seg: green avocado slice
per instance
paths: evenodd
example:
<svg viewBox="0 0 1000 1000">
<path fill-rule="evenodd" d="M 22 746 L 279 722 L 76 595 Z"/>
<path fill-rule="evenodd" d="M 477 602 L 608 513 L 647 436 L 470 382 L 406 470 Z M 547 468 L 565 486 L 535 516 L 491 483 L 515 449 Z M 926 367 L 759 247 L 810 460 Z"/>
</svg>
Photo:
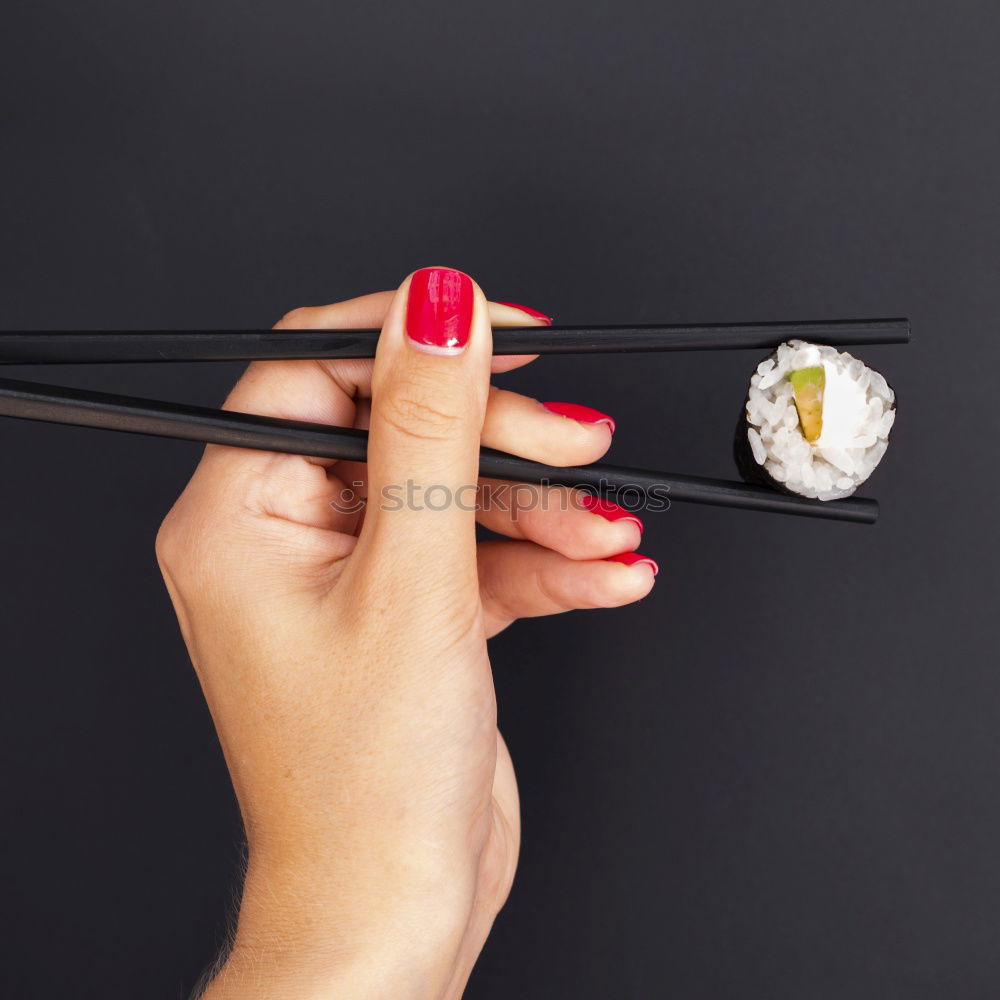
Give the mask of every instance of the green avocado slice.
<svg viewBox="0 0 1000 1000">
<path fill-rule="evenodd" d="M 789 377 L 794 393 L 794 398 L 803 435 L 807 442 L 813 443 L 820 437 L 822 430 L 823 399 L 825 386 L 825 368 L 821 365 L 802 369 L 790 373 Z"/>
</svg>

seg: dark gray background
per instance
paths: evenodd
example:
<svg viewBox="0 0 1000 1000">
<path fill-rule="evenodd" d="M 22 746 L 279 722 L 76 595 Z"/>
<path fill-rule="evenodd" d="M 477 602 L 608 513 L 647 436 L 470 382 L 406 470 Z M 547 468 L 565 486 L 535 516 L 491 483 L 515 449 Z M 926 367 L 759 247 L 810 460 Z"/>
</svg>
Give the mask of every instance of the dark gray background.
<svg viewBox="0 0 1000 1000">
<path fill-rule="evenodd" d="M 0 63 L 4 146 L 0 162 L 0 327 L 263 327 L 291 308 L 393 286 L 412 267 L 441 262 L 469 270 L 493 297 L 531 303 L 564 323 L 912 316 L 914 344 L 859 352 L 895 384 L 901 402 L 894 446 L 864 493 L 883 502 L 876 528 L 682 506 L 650 518 L 643 548 L 664 567 L 653 595 L 635 608 L 520 624 L 492 646 L 502 722 L 521 776 L 525 839 L 518 881 L 468 989 L 469 998 L 986 998 L 1000 994 L 1000 704 L 995 526 L 1000 228 L 1000 10 L 992 0 L 913 0 L 426 3 L 7 0 Z M 3 421 L 0 535 L 4 695 L 0 701 L 0 996 L 182 999 L 224 933 L 240 831 L 221 756 L 153 563 L 153 533 L 199 457 L 191 445 Z M 594 405 L 618 419 L 615 462 L 731 477 L 730 434 L 756 354 L 545 360 L 503 382 L 533 395 Z M 216 405 L 237 374 L 235 366 L 46 370 L 49 380 Z"/>
</svg>

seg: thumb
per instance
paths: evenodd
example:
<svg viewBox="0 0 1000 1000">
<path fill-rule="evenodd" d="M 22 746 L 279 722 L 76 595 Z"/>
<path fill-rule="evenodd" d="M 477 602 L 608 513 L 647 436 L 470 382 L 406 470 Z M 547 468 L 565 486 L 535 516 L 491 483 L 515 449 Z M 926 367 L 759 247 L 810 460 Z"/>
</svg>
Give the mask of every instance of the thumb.
<svg viewBox="0 0 1000 1000">
<path fill-rule="evenodd" d="M 475 578 L 475 517 L 480 439 L 487 404 L 492 353 L 492 335 L 486 299 L 477 285 L 463 272 L 437 267 L 415 271 L 397 290 L 381 334 L 374 364 L 368 458 L 369 502 L 359 546 L 378 549 L 396 573 L 445 574 L 452 583 Z"/>
</svg>

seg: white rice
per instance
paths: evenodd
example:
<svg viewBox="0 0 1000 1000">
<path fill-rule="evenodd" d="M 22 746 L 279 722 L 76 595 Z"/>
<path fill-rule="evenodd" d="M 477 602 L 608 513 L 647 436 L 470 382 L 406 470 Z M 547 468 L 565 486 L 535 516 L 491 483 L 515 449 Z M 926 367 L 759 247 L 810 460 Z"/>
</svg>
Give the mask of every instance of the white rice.
<svg viewBox="0 0 1000 1000">
<path fill-rule="evenodd" d="M 774 356 L 761 363 L 752 377 L 747 405 L 748 440 L 754 459 L 772 478 L 794 492 L 807 497 L 830 501 L 851 495 L 872 473 L 887 449 L 889 433 L 895 419 L 895 395 L 883 377 L 846 352 L 794 340 L 779 346 Z M 792 371 L 823 364 L 825 377 L 821 436 L 813 444 L 807 442 L 801 432 L 792 386 L 787 377 Z"/>
</svg>

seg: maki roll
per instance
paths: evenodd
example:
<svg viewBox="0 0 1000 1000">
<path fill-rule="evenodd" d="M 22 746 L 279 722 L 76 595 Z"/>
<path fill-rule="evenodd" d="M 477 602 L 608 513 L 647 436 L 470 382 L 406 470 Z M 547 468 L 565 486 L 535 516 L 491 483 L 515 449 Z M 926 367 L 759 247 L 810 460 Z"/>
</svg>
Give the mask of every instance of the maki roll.
<svg viewBox="0 0 1000 1000">
<path fill-rule="evenodd" d="M 895 416 L 895 394 L 882 375 L 843 351 L 794 339 L 779 346 L 773 355 L 761 362 L 751 380 L 745 410 L 737 431 L 736 460 L 744 480 L 764 483 L 783 491 L 824 501 L 848 497 L 871 475 L 886 451 Z"/>
</svg>

